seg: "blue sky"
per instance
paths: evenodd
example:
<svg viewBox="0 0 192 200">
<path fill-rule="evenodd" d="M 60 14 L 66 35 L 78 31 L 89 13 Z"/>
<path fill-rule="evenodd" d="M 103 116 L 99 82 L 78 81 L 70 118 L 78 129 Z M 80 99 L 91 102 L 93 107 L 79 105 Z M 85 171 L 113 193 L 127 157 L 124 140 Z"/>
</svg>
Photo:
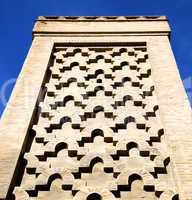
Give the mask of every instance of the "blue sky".
<svg viewBox="0 0 192 200">
<path fill-rule="evenodd" d="M 17 77 L 19 73 L 30 46 L 32 37 L 32 27 L 37 16 L 42 15 L 86 15 L 90 16 L 99 15 L 107 15 L 111 16 L 118 15 L 166 15 L 169 19 L 172 30 L 172 35 L 171 40 L 172 46 L 182 79 L 190 96 L 192 93 L 192 70 L 192 2 L 191 0 L 133 0 L 93 0 L 95 1 L 87 0 L 51 0 L 0 0 L 0 77 L 0 91 L 3 92 L 3 85 L 7 84 L 5 91 L 5 97 L 9 98 L 13 85 L 13 79 Z M 0 115 L 4 108 L 2 101 L 0 101 Z M 7 80 L 11 80 L 8 83 Z"/>
</svg>

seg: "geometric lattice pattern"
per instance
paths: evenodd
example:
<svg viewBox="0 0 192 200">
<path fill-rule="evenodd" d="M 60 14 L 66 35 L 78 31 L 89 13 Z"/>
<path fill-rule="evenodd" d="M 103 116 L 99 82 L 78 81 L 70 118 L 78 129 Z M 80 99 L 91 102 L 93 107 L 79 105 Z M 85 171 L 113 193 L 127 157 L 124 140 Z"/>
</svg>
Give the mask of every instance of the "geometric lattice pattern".
<svg viewBox="0 0 192 200">
<path fill-rule="evenodd" d="M 30 134 L 35 134 L 30 147 L 24 154 L 26 165 L 19 185 L 14 188 L 14 195 L 16 200 L 50 200 L 54 199 L 61 200 L 111 200 L 115 199 L 124 200 L 130 199 L 135 200 L 174 200 L 179 199 L 174 181 L 174 176 L 171 165 L 171 161 L 164 138 L 164 129 L 161 122 L 158 105 L 156 98 L 155 89 L 151 75 L 151 68 L 146 46 L 123 46 L 117 47 L 113 46 L 61 47 L 55 47 L 45 80 L 45 86 L 46 90 L 38 106 L 38 113 L 35 117 Z"/>
</svg>

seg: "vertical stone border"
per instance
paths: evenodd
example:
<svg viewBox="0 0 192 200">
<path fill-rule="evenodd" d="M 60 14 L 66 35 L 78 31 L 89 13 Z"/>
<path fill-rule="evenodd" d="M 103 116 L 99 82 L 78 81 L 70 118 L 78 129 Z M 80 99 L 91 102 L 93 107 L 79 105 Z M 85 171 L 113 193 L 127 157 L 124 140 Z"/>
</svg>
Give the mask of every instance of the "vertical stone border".
<svg viewBox="0 0 192 200">
<path fill-rule="evenodd" d="M 191 191 L 192 185 L 192 114 L 190 104 L 184 89 L 174 57 L 171 48 L 170 43 L 167 37 L 153 37 L 149 42 L 148 48 L 152 70 L 152 77 L 154 81 L 156 89 L 160 111 L 160 115 L 162 119 L 165 130 L 165 134 L 168 147 L 171 154 L 172 161 L 173 165 L 175 182 L 178 187 L 180 198 L 182 200 L 188 200 L 192 199 L 192 195 Z"/>
<path fill-rule="evenodd" d="M 38 38 L 34 38 L 33 42 L 28 55 L 24 64 L 21 72 L 18 78 L 10 99 L 8 104 L 4 112 L 1 120 L 0 129 L 0 199 L 5 199 L 10 186 L 14 176 L 14 174 L 19 157 L 22 153 L 24 142 L 26 138 L 27 131 L 29 127 L 38 97 L 47 67 L 53 46 L 53 42 L 49 39 L 37 37 Z"/>
</svg>

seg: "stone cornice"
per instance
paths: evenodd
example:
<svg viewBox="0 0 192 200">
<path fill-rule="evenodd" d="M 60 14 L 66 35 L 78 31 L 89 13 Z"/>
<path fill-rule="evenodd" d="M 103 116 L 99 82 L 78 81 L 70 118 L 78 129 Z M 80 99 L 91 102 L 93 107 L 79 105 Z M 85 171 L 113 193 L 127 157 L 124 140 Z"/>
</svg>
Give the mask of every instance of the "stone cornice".
<svg viewBox="0 0 192 200">
<path fill-rule="evenodd" d="M 170 29 L 167 18 L 164 16 L 105 16 L 91 16 L 93 17 L 85 16 L 76 16 L 78 17 L 72 16 L 41 16 L 37 18 L 33 31 L 33 36 L 59 36 L 63 35 L 68 36 L 74 35 L 83 37 L 88 35 L 91 36 L 122 35 L 120 36 L 127 35 L 163 35 L 170 36 Z"/>
<path fill-rule="evenodd" d="M 94 22 L 101 21 L 110 21 L 108 22 L 117 21 L 167 21 L 167 20 L 166 16 L 39 16 L 37 19 L 37 21 L 75 21 L 96 21 Z"/>
</svg>

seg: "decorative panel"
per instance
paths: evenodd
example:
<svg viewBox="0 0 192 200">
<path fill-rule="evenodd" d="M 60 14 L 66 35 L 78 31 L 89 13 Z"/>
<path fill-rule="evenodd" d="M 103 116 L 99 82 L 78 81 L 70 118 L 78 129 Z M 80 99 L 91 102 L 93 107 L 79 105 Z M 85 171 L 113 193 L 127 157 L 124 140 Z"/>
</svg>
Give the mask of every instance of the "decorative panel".
<svg viewBox="0 0 192 200">
<path fill-rule="evenodd" d="M 164 128 L 161 122 L 158 103 L 156 98 L 155 89 L 151 75 L 151 67 L 146 45 L 125 45 L 113 46 L 112 44 L 100 45 L 72 46 L 59 45 L 54 48 L 48 68 L 40 100 L 37 106 L 37 111 L 34 116 L 32 127 L 29 131 L 30 137 L 23 159 L 25 165 L 18 178 L 18 182 L 13 191 L 16 200 L 50 200 L 54 199 L 75 200 L 111 200 L 115 199 L 124 200 L 130 199 L 137 200 L 145 199 L 150 200 L 175 200 L 179 198 L 176 189 L 170 156 L 166 144 L 164 136 Z"/>
</svg>

